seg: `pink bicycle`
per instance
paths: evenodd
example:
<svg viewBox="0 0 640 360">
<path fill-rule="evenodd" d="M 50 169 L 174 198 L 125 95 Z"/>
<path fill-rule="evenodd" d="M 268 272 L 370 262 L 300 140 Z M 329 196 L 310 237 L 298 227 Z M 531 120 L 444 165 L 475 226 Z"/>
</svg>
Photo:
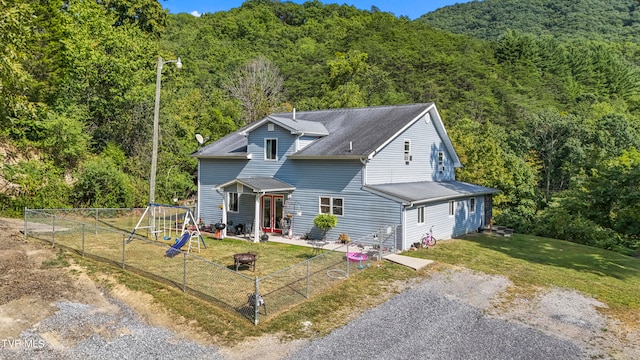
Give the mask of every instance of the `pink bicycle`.
<svg viewBox="0 0 640 360">
<path fill-rule="evenodd" d="M 436 245 L 436 239 L 433 235 L 433 227 L 432 225 L 428 233 L 424 234 L 421 239 L 421 243 L 423 247 L 434 246 Z"/>
</svg>

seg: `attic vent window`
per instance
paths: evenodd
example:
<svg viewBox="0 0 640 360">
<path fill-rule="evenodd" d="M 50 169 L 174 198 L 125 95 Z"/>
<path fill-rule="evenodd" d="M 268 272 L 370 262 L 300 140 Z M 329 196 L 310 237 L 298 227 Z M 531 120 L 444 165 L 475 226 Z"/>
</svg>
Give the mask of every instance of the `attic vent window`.
<svg viewBox="0 0 640 360">
<path fill-rule="evenodd" d="M 274 124 L 270 123 L 269 123 L 267 127 L 267 130 L 270 132 L 274 131 Z"/>
</svg>

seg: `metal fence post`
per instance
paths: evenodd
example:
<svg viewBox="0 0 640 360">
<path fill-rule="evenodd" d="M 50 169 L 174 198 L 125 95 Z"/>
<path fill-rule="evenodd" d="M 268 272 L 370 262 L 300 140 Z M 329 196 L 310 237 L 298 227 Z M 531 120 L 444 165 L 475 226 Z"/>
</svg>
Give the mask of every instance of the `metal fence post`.
<svg viewBox="0 0 640 360">
<path fill-rule="evenodd" d="M 122 269 L 125 269 L 125 250 L 126 238 L 124 234 L 122 236 Z M 97 229 L 96 230 L 97 232 Z"/>
<path fill-rule="evenodd" d="M 310 283 L 309 279 L 310 275 L 310 260 L 306 260 L 306 265 L 307 269 L 306 274 L 306 298 L 309 298 L 309 291 Z"/>
<path fill-rule="evenodd" d="M 24 231 L 23 231 L 25 239 L 26 239 L 28 235 L 27 232 L 28 214 L 28 209 L 29 208 L 25 207 L 24 212 Z"/>
<path fill-rule="evenodd" d="M 186 292 L 187 270 L 186 260 L 187 256 L 187 252 L 183 252 L 183 292 Z"/>
<path fill-rule="evenodd" d="M 259 305 L 259 278 L 255 276 L 255 286 L 254 307 L 254 325 L 258 325 L 259 321 L 258 316 L 259 318 L 259 308 L 258 303 Z"/>
<path fill-rule="evenodd" d="M 347 278 L 350 274 L 350 262 L 348 257 L 349 256 L 345 256 L 346 262 L 346 270 Z M 347 243 L 347 250 L 346 254 L 348 255 L 349 253 L 349 243 Z"/>
<path fill-rule="evenodd" d="M 52 218 L 52 247 L 55 247 L 55 214 Z"/>
<path fill-rule="evenodd" d="M 85 255 L 85 225 L 83 222 L 82 227 L 82 257 L 86 256 Z"/>
</svg>

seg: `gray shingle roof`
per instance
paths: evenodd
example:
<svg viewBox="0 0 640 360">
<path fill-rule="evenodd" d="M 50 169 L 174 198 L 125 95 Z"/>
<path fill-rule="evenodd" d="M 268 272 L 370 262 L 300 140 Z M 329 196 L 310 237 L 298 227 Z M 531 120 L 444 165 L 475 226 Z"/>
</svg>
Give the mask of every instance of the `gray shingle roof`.
<svg viewBox="0 0 640 360">
<path fill-rule="evenodd" d="M 337 109 L 303 112 L 298 112 L 295 117 L 311 121 L 321 122 L 331 134 L 316 141 L 298 152 L 293 156 L 322 156 L 326 157 L 339 156 L 368 156 L 376 150 L 413 120 L 425 113 L 432 103 L 418 104 L 347 109 Z M 289 117 L 293 114 L 273 114 L 277 116 Z"/>
<path fill-rule="evenodd" d="M 288 117 L 270 116 L 265 119 L 270 120 L 275 123 L 285 128 L 289 129 L 292 133 L 299 134 L 304 134 L 312 136 L 324 136 L 329 135 L 329 133 L 322 123 L 303 120 L 298 117 L 295 119 Z"/>
<path fill-rule="evenodd" d="M 297 112 L 294 119 L 293 113 L 281 113 L 273 114 L 256 123 L 247 126 L 212 143 L 191 155 L 197 158 L 218 157 L 232 158 L 249 156 L 246 152 L 247 140 L 244 134 L 265 123 L 271 121 L 296 133 L 307 133 L 313 136 L 320 136 L 317 140 L 291 156 L 296 157 L 340 158 L 369 157 L 410 124 L 423 116 L 427 111 L 431 112 L 436 127 L 449 151 L 454 157 L 454 166 L 460 166 L 459 161 L 433 103 L 415 104 L 345 109 L 337 109 Z"/>
<path fill-rule="evenodd" d="M 366 185 L 363 188 L 375 194 L 408 204 L 411 203 L 415 204 L 452 199 L 468 196 L 498 193 L 498 190 L 481 186 L 458 181 L 445 181 L 441 182 L 425 181 L 421 182 L 398 183 L 392 184 Z"/>
</svg>

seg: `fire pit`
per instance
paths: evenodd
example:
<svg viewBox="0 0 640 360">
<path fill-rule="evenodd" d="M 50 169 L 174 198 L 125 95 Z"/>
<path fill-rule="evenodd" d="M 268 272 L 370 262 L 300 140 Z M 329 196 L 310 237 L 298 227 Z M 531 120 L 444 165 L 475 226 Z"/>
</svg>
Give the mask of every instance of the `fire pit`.
<svg viewBox="0 0 640 360">
<path fill-rule="evenodd" d="M 238 271 L 240 265 L 248 265 L 255 273 L 255 265 L 257 258 L 257 254 L 249 252 L 247 253 L 242 253 L 234 254 L 233 259 L 234 257 L 234 262 L 235 270 Z"/>
</svg>

